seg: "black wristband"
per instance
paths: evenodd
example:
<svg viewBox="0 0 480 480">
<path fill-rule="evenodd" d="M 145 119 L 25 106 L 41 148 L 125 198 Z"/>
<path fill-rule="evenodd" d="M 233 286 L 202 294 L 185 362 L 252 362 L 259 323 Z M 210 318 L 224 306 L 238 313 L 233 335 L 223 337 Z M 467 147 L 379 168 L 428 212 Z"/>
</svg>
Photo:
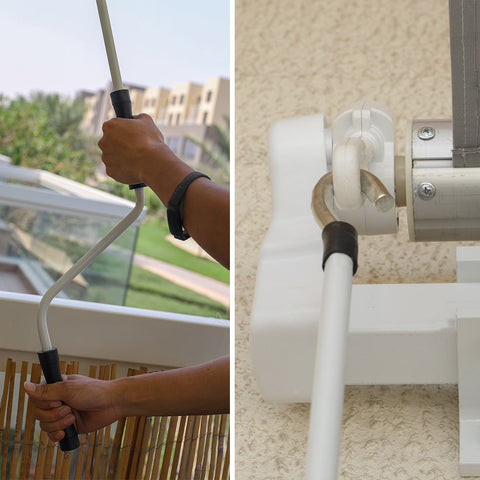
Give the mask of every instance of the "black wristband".
<svg viewBox="0 0 480 480">
<path fill-rule="evenodd" d="M 334 253 L 342 253 L 351 257 L 353 264 L 353 275 L 355 275 L 358 266 L 357 262 L 358 252 L 358 241 L 356 229 L 351 224 L 340 221 L 336 221 L 328 224 L 324 227 L 322 234 L 322 238 L 324 245 L 323 262 L 322 267 L 325 268 L 325 265 L 330 255 Z"/>
<path fill-rule="evenodd" d="M 180 183 L 178 184 L 170 198 L 167 207 L 167 216 L 170 233 L 176 238 L 182 240 L 187 240 L 190 236 L 187 231 L 183 227 L 183 222 L 181 208 L 185 192 L 193 181 L 200 177 L 204 177 L 210 179 L 207 175 L 197 171 L 195 171 L 186 175 Z"/>
</svg>

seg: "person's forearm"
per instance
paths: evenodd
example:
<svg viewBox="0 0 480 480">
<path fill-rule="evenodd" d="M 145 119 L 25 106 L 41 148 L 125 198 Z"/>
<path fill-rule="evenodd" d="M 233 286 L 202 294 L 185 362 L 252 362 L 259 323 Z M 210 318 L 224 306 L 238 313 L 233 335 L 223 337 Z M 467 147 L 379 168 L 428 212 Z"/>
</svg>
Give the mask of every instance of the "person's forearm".
<svg viewBox="0 0 480 480">
<path fill-rule="evenodd" d="M 229 413 L 229 357 L 223 357 L 197 366 L 183 368 L 119 379 L 112 382 L 111 387 L 115 405 L 123 416 L 150 415 L 168 416 L 173 415 L 195 415 Z"/>
<path fill-rule="evenodd" d="M 146 183 L 155 193 L 166 207 L 176 187 L 193 169 L 175 155 L 164 141 L 164 137 L 149 115 L 141 114 L 132 119 L 115 118 L 104 123 L 103 127 L 104 135 L 98 144 L 102 151 L 102 160 L 105 164 L 107 173 L 118 181 L 128 184 Z M 229 269 L 229 190 L 201 176 L 192 182 L 185 193 L 183 200 L 183 226 L 201 247 L 224 266 Z"/>
<path fill-rule="evenodd" d="M 153 149 L 151 146 L 149 151 L 141 165 L 141 170 L 140 174 L 143 180 L 156 194 L 166 207 L 169 200 L 177 185 L 186 175 L 194 170 L 176 156 L 165 143 L 157 143 Z"/>
<path fill-rule="evenodd" d="M 184 195 L 183 208 L 183 223 L 185 228 L 198 244 L 222 265 L 229 269 L 229 189 L 213 182 L 205 178 L 201 177 L 192 182 Z M 166 207 L 174 190 L 184 177 L 193 170 L 172 153 L 167 145 L 160 145 L 158 154 L 163 159 L 161 172 L 155 168 L 155 158 L 152 159 L 152 163 L 148 172 L 142 172 L 142 178 L 155 193 Z M 165 158 L 169 158 L 170 162 L 165 162 Z"/>
<path fill-rule="evenodd" d="M 230 225 L 229 216 L 230 208 L 229 189 L 203 178 L 199 178 L 191 184 L 185 195 L 184 200 L 183 222 L 186 229 L 196 241 L 203 248 L 222 265 L 228 269 L 229 267 L 230 241 L 229 236 Z"/>
</svg>

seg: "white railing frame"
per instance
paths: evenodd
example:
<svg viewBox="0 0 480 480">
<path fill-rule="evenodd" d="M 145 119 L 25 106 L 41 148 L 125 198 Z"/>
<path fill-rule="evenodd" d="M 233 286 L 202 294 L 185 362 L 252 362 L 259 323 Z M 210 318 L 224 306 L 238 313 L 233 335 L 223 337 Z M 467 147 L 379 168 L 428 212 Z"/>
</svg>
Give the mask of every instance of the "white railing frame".
<svg viewBox="0 0 480 480">
<path fill-rule="evenodd" d="M 104 219 L 110 221 L 117 221 L 124 217 L 134 206 L 134 202 L 116 196 L 46 171 L 10 165 L 0 161 L 0 178 L 25 182 L 36 186 L 17 184 L 2 183 L 0 190 L 0 204 L 45 211 L 62 214 L 68 214 L 95 219 Z M 146 214 L 146 208 L 135 223 L 138 227 L 144 219 Z M 46 188 L 39 190 L 38 186 Z"/>
<path fill-rule="evenodd" d="M 58 348 L 61 356 L 106 361 L 119 361 L 131 363 L 135 365 L 153 365 L 179 367 L 196 364 L 229 354 L 229 332 L 230 322 L 226 320 L 165 312 L 63 299 L 55 299 L 49 308 L 48 321 L 54 346 Z M 41 350 L 37 331 L 36 316 L 41 297 L 36 295 L 20 294 L 0 291 L 0 350 L 31 353 Z"/>
</svg>

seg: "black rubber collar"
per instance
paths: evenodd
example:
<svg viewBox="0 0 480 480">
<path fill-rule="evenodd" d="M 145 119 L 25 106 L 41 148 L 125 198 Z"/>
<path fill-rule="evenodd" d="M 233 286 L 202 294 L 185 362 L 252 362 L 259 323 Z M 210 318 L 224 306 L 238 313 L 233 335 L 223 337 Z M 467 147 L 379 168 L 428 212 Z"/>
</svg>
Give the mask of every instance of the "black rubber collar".
<svg viewBox="0 0 480 480">
<path fill-rule="evenodd" d="M 327 260 L 332 253 L 342 253 L 350 256 L 353 262 L 353 276 L 356 272 L 358 267 L 357 261 L 358 255 L 358 238 L 356 230 L 351 224 L 340 221 L 336 221 L 328 224 L 323 228 L 322 236 L 324 248 L 322 268 L 324 269 Z"/>
</svg>

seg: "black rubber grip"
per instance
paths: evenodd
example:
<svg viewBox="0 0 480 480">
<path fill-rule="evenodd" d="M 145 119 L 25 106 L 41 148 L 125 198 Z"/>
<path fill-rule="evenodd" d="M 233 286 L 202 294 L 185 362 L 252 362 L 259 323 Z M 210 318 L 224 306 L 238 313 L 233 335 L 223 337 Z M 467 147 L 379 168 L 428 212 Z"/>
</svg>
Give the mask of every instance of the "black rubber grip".
<svg viewBox="0 0 480 480">
<path fill-rule="evenodd" d="M 119 90 L 112 91 L 110 95 L 112 104 L 117 118 L 133 119 L 132 106 L 131 100 L 128 89 L 121 89 Z M 133 189 L 145 187 L 147 186 L 143 183 L 138 184 L 134 184 L 129 186 L 130 189 Z"/>
<path fill-rule="evenodd" d="M 62 378 L 60 368 L 58 352 L 56 348 L 52 348 L 51 350 L 38 352 L 41 367 L 47 384 L 57 383 L 62 381 Z M 65 436 L 59 443 L 62 451 L 72 451 L 79 447 L 80 444 L 77 432 L 74 425 L 71 425 L 64 430 Z"/>
<path fill-rule="evenodd" d="M 339 221 L 328 223 L 324 228 L 322 234 L 323 245 L 324 249 L 323 254 L 323 261 L 322 266 L 324 270 L 327 259 L 332 253 L 342 253 L 350 256 L 353 262 L 353 276 L 356 272 L 358 267 L 357 261 L 358 257 L 358 238 L 356 230 L 351 224 Z"/>
<path fill-rule="evenodd" d="M 113 108 L 117 117 L 121 118 L 132 119 L 133 117 L 132 109 L 132 105 L 128 89 L 122 89 L 118 90 L 112 91 L 110 95 Z"/>
</svg>

